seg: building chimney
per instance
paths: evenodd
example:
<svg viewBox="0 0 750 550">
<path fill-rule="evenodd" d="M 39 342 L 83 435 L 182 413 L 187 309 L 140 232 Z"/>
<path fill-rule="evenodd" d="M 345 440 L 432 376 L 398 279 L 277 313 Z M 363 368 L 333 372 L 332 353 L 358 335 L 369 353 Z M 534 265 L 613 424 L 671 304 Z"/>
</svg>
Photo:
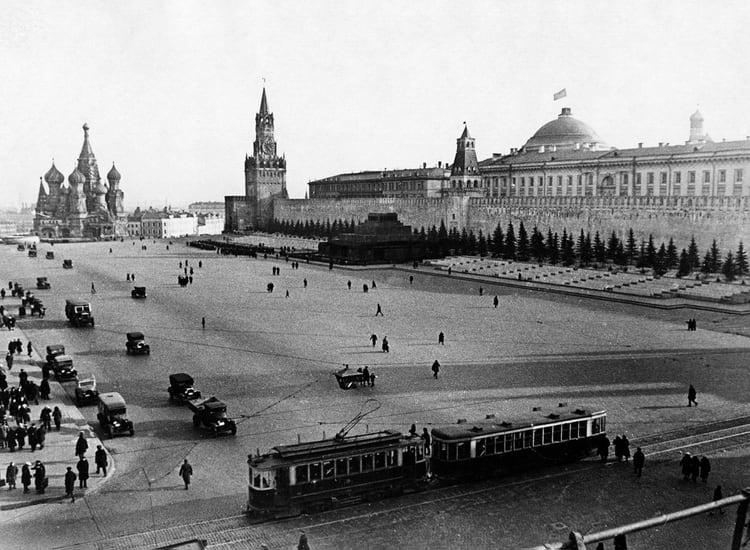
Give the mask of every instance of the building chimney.
<svg viewBox="0 0 750 550">
<path fill-rule="evenodd" d="M 427 169 L 426 168 L 427 163 L 425 162 L 423 162 L 423 169 Z"/>
<path fill-rule="evenodd" d="M 568 107 L 563 107 L 561 111 L 560 117 L 561 116 L 570 116 L 571 114 L 571 109 Z"/>
<path fill-rule="evenodd" d="M 664 144 L 663 142 L 659 142 L 658 146 L 661 147 L 665 146 L 664 145 Z"/>
<path fill-rule="evenodd" d="M 638 144 L 638 148 L 642 148 L 643 146 L 643 142 L 639 142 Z"/>
<path fill-rule="evenodd" d="M 440 161 L 438 161 L 438 168 L 441 168 L 442 166 L 442 162 Z"/>
</svg>

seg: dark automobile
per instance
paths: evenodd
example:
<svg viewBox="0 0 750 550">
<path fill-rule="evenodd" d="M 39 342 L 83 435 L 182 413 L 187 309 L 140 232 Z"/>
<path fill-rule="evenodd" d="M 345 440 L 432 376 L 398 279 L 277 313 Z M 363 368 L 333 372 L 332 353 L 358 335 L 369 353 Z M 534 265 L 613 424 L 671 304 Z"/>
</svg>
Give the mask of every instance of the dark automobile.
<svg viewBox="0 0 750 550">
<path fill-rule="evenodd" d="M 146 298 L 147 296 L 146 291 L 146 287 L 142 286 L 136 286 L 131 292 L 131 297 L 139 299 L 140 298 Z"/>
<path fill-rule="evenodd" d="M 127 410 L 125 401 L 119 393 L 113 392 L 98 394 L 98 409 L 97 418 L 102 428 L 109 437 L 122 434 L 134 435 L 134 431 L 133 422 L 128 419 L 126 415 Z"/>
<path fill-rule="evenodd" d="M 128 332 L 126 346 L 127 354 L 132 354 L 136 355 L 143 354 L 150 354 L 150 346 L 146 344 L 144 335 L 140 332 Z"/>
<path fill-rule="evenodd" d="M 52 251 L 47 251 L 45 255 L 45 258 L 48 259 L 54 259 L 54 252 Z"/>
<path fill-rule="evenodd" d="M 87 325 L 88 324 L 94 327 L 94 317 L 92 316 L 91 309 L 89 302 L 73 300 L 67 300 L 65 310 L 66 316 L 72 325 L 77 326 Z"/>
<path fill-rule="evenodd" d="M 17 250 L 20 251 L 24 251 L 26 249 L 24 245 L 22 244 L 18 244 L 17 246 Z"/>
<path fill-rule="evenodd" d="M 63 262 L 63 268 L 66 269 L 71 269 L 73 268 L 73 264 L 72 260 L 68 259 L 64 259 Z"/>
<path fill-rule="evenodd" d="M 99 393 L 96 387 L 96 381 L 93 374 L 84 374 L 79 376 L 75 390 L 76 405 L 80 406 L 97 402 Z"/>
<path fill-rule="evenodd" d="M 57 344 L 55 345 L 50 345 L 46 346 L 46 360 L 49 364 L 55 357 L 65 354 L 65 346 L 61 344 Z"/>
<path fill-rule="evenodd" d="M 36 282 L 37 289 L 50 289 L 51 287 L 47 277 L 37 277 L 37 284 Z"/>
<path fill-rule="evenodd" d="M 48 361 L 48 365 L 54 373 L 57 380 L 60 381 L 65 381 L 76 380 L 77 376 L 77 372 L 73 365 L 73 360 L 71 356 L 65 355 L 55 355 Z"/>
<path fill-rule="evenodd" d="M 194 412 L 193 423 L 195 428 L 199 428 L 202 426 L 209 429 L 214 435 L 229 433 L 234 436 L 237 430 L 235 421 L 228 417 L 226 413 L 226 405 L 215 397 L 211 397 L 203 401 L 198 402 L 190 401 L 186 402 L 189 408 Z"/>
<path fill-rule="evenodd" d="M 185 373 L 176 373 L 169 376 L 170 387 L 168 389 L 170 400 L 176 400 L 182 402 L 186 402 L 192 400 L 201 398 L 201 392 L 193 387 L 194 381 L 190 375 Z"/>
</svg>

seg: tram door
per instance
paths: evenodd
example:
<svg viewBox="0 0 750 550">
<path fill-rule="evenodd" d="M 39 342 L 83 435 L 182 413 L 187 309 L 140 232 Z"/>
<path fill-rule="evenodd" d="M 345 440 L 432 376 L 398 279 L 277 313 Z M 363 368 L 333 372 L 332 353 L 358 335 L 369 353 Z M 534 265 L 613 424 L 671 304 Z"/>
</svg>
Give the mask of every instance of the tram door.
<svg viewBox="0 0 750 550">
<path fill-rule="evenodd" d="M 289 481 L 290 483 L 289 474 L 289 468 L 280 468 L 276 470 L 276 505 L 288 505 L 290 498 Z"/>
</svg>

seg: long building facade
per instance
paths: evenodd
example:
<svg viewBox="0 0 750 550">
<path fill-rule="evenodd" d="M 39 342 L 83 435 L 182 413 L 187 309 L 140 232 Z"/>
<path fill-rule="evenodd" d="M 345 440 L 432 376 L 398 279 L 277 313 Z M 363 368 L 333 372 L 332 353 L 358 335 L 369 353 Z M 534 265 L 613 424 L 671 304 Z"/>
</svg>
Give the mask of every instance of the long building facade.
<svg viewBox="0 0 750 550">
<path fill-rule="evenodd" d="M 64 176 L 53 163 L 51 167 L 40 181 L 34 224 L 34 233 L 43 238 L 112 238 L 127 235 L 127 219 L 123 207 L 124 194 L 120 188 L 121 175 L 114 165 L 107 174 L 106 186 L 100 177 L 98 164 L 89 140 L 89 126 L 83 124 L 84 138 L 83 145 L 74 170 L 68 177 L 66 186 Z"/>
</svg>

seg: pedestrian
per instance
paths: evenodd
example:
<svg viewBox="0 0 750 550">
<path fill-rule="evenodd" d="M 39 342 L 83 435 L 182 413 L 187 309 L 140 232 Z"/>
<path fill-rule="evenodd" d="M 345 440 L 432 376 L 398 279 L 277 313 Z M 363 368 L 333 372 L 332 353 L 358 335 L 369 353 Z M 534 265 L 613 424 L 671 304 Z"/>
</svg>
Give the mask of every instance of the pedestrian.
<svg viewBox="0 0 750 550">
<path fill-rule="evenodd" d="M 99 474 L 101 469 L 103 477 L 106 477 L 107 473 L 108 460 L 106 452 L 101 445 L 97 445 L 97 449 L 95 453 L 96 474 Z"/>
<path fill-rule="evenodd" d="M 479 289 L 479 295 L 482 296 L 483 296 L 483 287 L 480 286 Z"/>
<path fill-rule="evenodd" d="M 700 477 L 702 482 L 706 483 L 708 477 L 711 470 L 711 465 L 709 459 L 705 456 L 703 456 L 700 461 Z"/>
<path fill-rule="evenodd" d="M 39 390 L 40 397 L 44 400 L 49 400 L 51 391 L 49 382 L 48 378 L 43 378 L 40 383 Z"/>
<path fill-rule="evenodd" d="M 414 277 L 412 276 L 414 275 L 410 275 L 409 278 L 410 285 L 413 284 Z"/>
<path fill-rule="evenodd" d="M 440 364 L 437 359 L 436 359 L 432 365 L 432 367 L 433 377 L 436 379 L 440 378 L 439 377 Z"/>
<path fill-rule="evenodd" d="M 8 369 L 9 373 L 12 369 L 13 363 L 13 357 L 12 353 L 8 352 L 6 355 L 6 362 Z"/>
<path fill-rule="evenodd" d="M 199 261 L 198 266 L 200 268 L 202 268 L 202 261 Z"/>
<path fill-rule="evenodd" d="M 375 281 L 373 279 L 371 287 L 373 289 L 377 288 L 376 285 Z"/>
<path fill-rule="evenodd" d="M 412 437 L 416 437 L 417 435 L 417 431 L 416 424 L 412 424 L 409 431 L 409 436 Z"/>
<path fill-rule="evenodd" d="M 36 492 L 39 494 L 44 494 L 47 485 L 46 468 L 40 460 L 37 460 L 34 467 L 34 479 Z"/>
<path fill-rule="evenodd" d="M 8 427 L 6 435 L 6 444 L 8 447 L 10 452 L 15 452 L 16 444 L 17 444 L 15 435 L 15 431 L 12 427 Z"/>
<path fill-rule="evenodd" d="M 347 282 L 348 290 L 351 290 L 351 286 L 352 286 L 351 280 L 348 280 Z"/>
<path fill-rule="evenodd" d="M 692 457 L 688 451 L 683 456 L 680 462 L 681 470 L 682 475 L 684 480 L 688 480 L 690 476 L 691 472 Z"/>
<path fill-rule="evenodd" d="M 625 460 L 628 461 L 630 458 L 630 454 L 629 441 L 626 435 L 624 434 L 623 433 L 621 440 L 623 455 Z"/>
<path fill-rule="evenodd" d="M 95 287 L 94 282 L 92 282 L 91 287 L 91 295 L 96 294 L 96 290 Z"/>
<path fill-rule="evenodd" d="M 634 472 L 641 478 L 643 468 L 645 461 L 645 456 L 640 447 L 637 447 L 636 451 L 633 456 Z"/>
<path fill-rule="evenodd" d="M 205 317 L 202 317 L 202 322 L 201 320 L 202 328 L 205 329 L 206 321 L 205 322 Z"/>
<path fill-rule="evenodd" d="M 381 346 L 383 352 L 389 353 L 389 344 L 387 338 L 388 337 L 383 337 L 382 343 Z"/>
<path fill-rule="evenodd" d="M 370 386 L 373 387 L 374 387 L 376 376 L 373 371 L 370 374 Z"/>
<path fill-rule="evenodd" d="M 310 550 L 307 537 L 305 533 L 303 532 L 302 532 L 298 543 L 297 550 Z"/>
<path fill-rule="evenodd" d="M 287 288 L 285 296 L 287 299 L 289 296 L 289 291 Z"/>
<path fill-rule="evenodd" d="M 308 284 L 308 282 L 306 278 L 303 281 L 303 287 L 306 288 L 307 288 Z"/>
<path fill-rule="evenodd" d="M 33 348 L 32 349 L 32 344 L 30 340 L 27 344 L 27 351 L 28 357 L 31 357 Z"/>
<path fill-rule="evenodd" d="M 44 445 L 46 437 L 46 430 L 44 426 L 41 426 L 37 428 L 35 433 L 38 446 L 40 450 L 44 448 Z"/>
<path fill-rule="evenodd" d="M 22 466 L 21 473 L 21 482 L 24 489 L 23 493 L 29 493 L 29 487 L 31 484 L 32 479 L 31 470 L 31 462 L 27 462 Z"/>
<path fill-rule="evenodd" d="M 605 435 L 600 441 L 598 447 L 597 452 L 600 457 L 601 462 L 606 462 L 608 455 L 609 451 L 610 441 Z"/>
<path fill-rule="evenodd" d="M 38 444 L 37 436 L 36 432 L 36 428 L 34 424 L 32 424 L 27 431 L 28 442 L 31 449 L 31 452 L 35 452 Z"/>
<path fill-rule="evenodd" d="M 693 403 L 697 406 L 698 406 L 696 399 L 697 395 L 697 393 L 693 385 L 691 384 L 690 384 L 688 392 L 688 407 L 691 407 Z"/>
<path fill-rule="evenodd" d="M 713 498 L 713 502 L 715 503 L 723 499 L 723 494 L 722 490 L 721 485 L 717 485 L 715 489 L 714 488 Z M 724 514 L 724 512 L 721 506 L 719 506 L 718 509 L 720 514 Z"/>
<path fill-rule="evenodd" d="M 185 489 L 188 490 L 191 479 L 193 472 L 192 466 L 189 464 L 187 459 L 184 459 L 184 462 L 181 467 L 178 474 L 183 480 L 185 485 Z"/>
<path fill-rule="evenodd" d="M 495 295 L 493 301 L 494 307 L 497 308 L 499 304 L 499 300 L 497 295 Z"/>
<path fill-rule="evenodd" d="M 443 332 L 441 331 L 438 336 L 438 342 L 440 345 L 444 345 L 444 343 L 445 337 Z"/>
<path fill-rule="evenodd" d="M 19 373 L 18 375 L 19 383 L 20 388 L 24 388 L 28 381 L 28 373 L 22 368 Z"/>
<path fill-rule="evenodd" d="M 130 279 L 130 275 L 128 272 L 126 275 L 126 281 L 128 281 L 129 283 Z"/>
<path fill-rule="evenodd" d="M 691 481 L 696 482 L 699 476 L 700 472 L 700 460 L 696 454 L 691 459 Z"/>
<path fill-rule="evenodd" d="M 18 467 L 11 461 L 7 467 L 6 470 L 5 480 L 8 485 L 8 489 L 11 490 L 16 488 L 16 478 L 18 474 Z"/>
<path fill-rule="evenodd" d="M 367 293 L 369 289 L 367 284 L 363 284 L 363 293 Z"/>
<path fill-rule="evenodd" d="M 78 475 L 79 483 L 79 488 L 87 488 L 87 480 L 89 477 L 89 464 L 85 456 L 80 458 L 77 464 Z"/>
<path fill-rule="evenodd" d="M 85 437 L 83 432 L 81 431 L 76 442 L 75 453 L 79 458 L 83 458 L 88 448 L 88 444 Z"/>
<path fill-rule="evenodd" d="M 622 444 L 620 436 L 616 436 L 613 442 L 614 451 L 616 458 L 618 462 L 622 461 L 623 454 L 622 449 Z"/>
<path fill-rule="evenodd" d="M 62 416 L 62 414 L 58 406 L 55 406 L 53 411 L 52 413 L 52 417 L 55 425 L 56 431 L 60 431 L 61 422 Z"/>
<path fill-rule="evenodd" d="M 379 316 L 384 316 L 383 312 L 382 311 L 381 305 L 378 302 L 377 307 L 377 308 L 375 316 L 381 315 Z"/>
<path fill-rule="evenodd" d="M 378 338 L 376 334 L 372 334 L 370 338 L 370 339 L 372 342 L 372 346 L 374 347 L 376 346 L 377 338 Z"/>
<path fill-rule="evenodd" d="M 68 466 L 64 477 L 64 481 L 66 493 L 66 497 L 71 497 L 71 503 L 75 501 L 74 489 L 75 489 L 76 474 L 72 471 L 72 467 Z"/>
<path fill-rule="evenodd" d="M 362 371 L 362 375 L 363 385 L 369 385 L 370 381 L 370 374 L 368 366 L 365 366 Z"/>
</svg>

